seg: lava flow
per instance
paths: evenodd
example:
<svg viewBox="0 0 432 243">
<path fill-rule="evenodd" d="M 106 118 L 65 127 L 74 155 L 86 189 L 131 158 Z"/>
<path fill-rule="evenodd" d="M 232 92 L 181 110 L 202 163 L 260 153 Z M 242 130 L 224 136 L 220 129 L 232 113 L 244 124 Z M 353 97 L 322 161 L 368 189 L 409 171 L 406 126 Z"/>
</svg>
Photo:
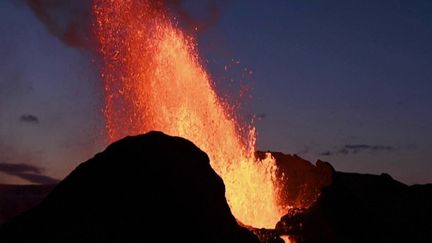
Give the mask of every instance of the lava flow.
<svg viewBox="0 0 432 243">
<path fill-rule="evenodd" d="M 254 157 L 255 137 L 254 127 L 241 128 L 234 117 L 228 111 L 227 106 L 220 101 L 214 90 L 213 83 L 200 63 L 194 39 L 184 33 L 170 17 L 163 1 L 139 0 L 94 0 L 93 11 L 95 17 L 94 30 L 103 60 L 102 75 L 105 86 L 105 108 L 106 128 L 110 141 L 116 140 L 124 136 L 143 133 L 153 130 L 159 130 L 171 135 L 185 137 L 193 142 L 209 155 L 212 167 L 223 179 L 226 189 L 226 196 L 232 212 L 238 220 L 244 224 L 259 227 L 273 228 L 283 212 L 278 204 L 276 186 L 274 182 L 275 170 L 274 160 L 270 157 L 258 162 Z"/>
</svg>

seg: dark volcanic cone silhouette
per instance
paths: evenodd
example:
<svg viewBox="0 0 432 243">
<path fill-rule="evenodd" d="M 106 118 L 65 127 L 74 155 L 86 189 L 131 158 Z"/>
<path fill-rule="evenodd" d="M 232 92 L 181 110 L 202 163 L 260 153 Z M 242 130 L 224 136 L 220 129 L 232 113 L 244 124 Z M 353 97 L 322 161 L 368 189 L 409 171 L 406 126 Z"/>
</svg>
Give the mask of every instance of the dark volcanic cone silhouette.
<svg viewBox="0 0 432 243">
<path fill-rule="evenodd" d="M 276 176 L 278 184 L 281 188 L 281 191 L 279 195 L 281 201 L 296 208 L 307 208 L 316 201 L 320 194 L 322 189 L 332 184 L 332 178 L 335 170 L 330 163 L 318 160 L 315 165 L 308 161 L 296 155 L 285 154 L 280 152 L 270 152 L 275 159 L 277 167 L 276 172 Z M 257 151 L 256 156 L 261 159 L 265 158 L 266 152 Z"/>
<path fill-rule="evenodd" d="M 159 132 L 152 132 L 148 134 L 125 138 L 109 146 L 106 150 L 80 165 L 52 191 L 40 205 L 0 227 L 0 242 L 53 242 L 57 243 L 70 242 L 194 242 L 216 242 L 225 243 L 258 242 L 257 238 L 251 233 L 238 225 L 229 208 L 224 195 L 225 190 L 223 180 L 211 169 L 207 155 L 192 143 L 182 138 L 168 136 Z"/>
<path fill-rule="evenodd" d="M 421 243 L 432 242 L 432 184 L 408 186 L 395 180 L 388 174 L 374 175 L 350 173 L 334 172 L 332 185 L 324 188 L 318 200 L 307 209 L 293 209 L 283 217 L 276 227 L 277 232 L 288 234 L 295 238 L 297 243 L 315 243 L 319 242 L 344 243 L 382 242 Z"/>
</svg>

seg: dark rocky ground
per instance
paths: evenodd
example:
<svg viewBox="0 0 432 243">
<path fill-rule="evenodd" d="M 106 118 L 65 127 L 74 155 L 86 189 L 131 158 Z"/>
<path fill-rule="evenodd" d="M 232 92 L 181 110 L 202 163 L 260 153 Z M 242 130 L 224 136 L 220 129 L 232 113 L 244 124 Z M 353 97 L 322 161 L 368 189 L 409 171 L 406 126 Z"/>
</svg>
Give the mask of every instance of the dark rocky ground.
<svg viewBox="0 0 432 243">
<path fill-rule="evenodd" d="M 42 201 L 55 186 L 55 185 L 0 185 L 0 224 L 4 223 L 8 221 L 27 210 L 34 207 Z"/>
<path fill-rule="evenodd" d="M 318 199 L 307 209 L 295 209 L 281 219 L 275 228 L 279 233 L 291 235 L 298 243 L 305 242 L 397 242 L 432 242 L 432 184 L 408 186 L 397 181 L 386 174 L 378 175 L 371 175 L 335 172 L 330 186 L 324 188 Z"/>
<path fill-rule="evenodd" d="M 0 243 L 23 242 L 54 243 L 79 242 L 180 242 L 259 243 L 258 238 L 248 230 L 238 225 L 226 202 L 224 185 L 222 180 L 211 168 L 206 154 L 190 142 L 182 138 L 168 136 L 158 132 L 152 132 L 147 134 L 134 137 L 128 137 L 112 144 L 103 152 L 78 166 L 73 172 L 57 185 L 39 205 L 5 224 L 0 227 Z"/>
<path fill-rule="evenodd" d="M 150 134 L 127 138 L 111 145 L 103 152 L 81 165 L 54 189 L 54 185 L 12 186 L 0 185 L 0 222 L 10 222 L 0 227 L 0 242 L 166 242 L 170 241 L 205 242 L 258 242 L 257 238 L 244 228 L 238 226 L 226 203 L 223 183 L 210 167 L 207 156 L 187 140 L 167 136 L 159 133 Z M 272 230 L 251 229 L 261 242 L 282 242 L 278 235 L 289 235 L 297 242 L 432 242 L 432 184 L 408 186 L 393 179 L 388 174 L 374 175 L 336 172 L 328 162 L 317 161 L 315 165 L 297 156 L 271 152 L 277 163 L 278 182 L 282 187 L 281 199 L 294 207 Z M 264 157 L 264 152 L 257 152 L 257 157 Z M 142 227 L 150 223 L 150 228 Z M 31 208 L 28 212 L 20 214 Z"/>
<path fill-rule="evenodd" d="M 334 168 L 329 163 L 318 160 L 315 165 L 308 161 L 296 155 L 285 154 L 278 152 L 271 152 L 272 156 L 275 158 L 277 167 L 276 176 L 278 179 L 278 183 L 282 189 L 280 197 L 283 202 L 297 208 L 308 208 L 318 197 L 322 189 L 323 188 L 331 185 L 334 172 Z M 265 157 L 265 152 L 257 152 L 256 156 L 259 158 Z"/>
</svg>

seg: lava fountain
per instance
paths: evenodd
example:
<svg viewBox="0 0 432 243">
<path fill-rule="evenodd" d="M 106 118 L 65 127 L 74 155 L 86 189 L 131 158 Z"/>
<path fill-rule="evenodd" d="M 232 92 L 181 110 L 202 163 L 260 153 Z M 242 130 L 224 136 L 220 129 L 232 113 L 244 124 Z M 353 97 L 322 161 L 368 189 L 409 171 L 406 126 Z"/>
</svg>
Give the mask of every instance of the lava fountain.
<svg viewBox="0 0 432 243">
<path fill-rule="evenodd" d="M 116 140 L 126 135 L 143 133 L 153 130 L 159 130 L 171 135 L 185 137 L 193 142 L 209 155 L 212 167 L 222 177 L 226 187 L 226 196 L 232 212 L 238 220 L 244 224 L 259 227 L 273 228 L 283 213 L 278 203 L 275 181 L 275 164 L 271 156 L 259 161 L 254 157 L 255 137 L 255 129 L 251 126 L 241 128 L 229 110 L 227 104 L 222 103 L 215 92 L 211 79 L 200 63 L 194 38 L 184 33 L 170 16 L 163 1 L 141 0 L 93 0 L 93 13 L 95 17 L 93 28 L 98 41 L 99 51 L 103 60 L 101 75 L 104 81 L 105 91 L 105 102 L 104 113 L 106 120 L 106 128 L 110 141 Z"/>
</svg>

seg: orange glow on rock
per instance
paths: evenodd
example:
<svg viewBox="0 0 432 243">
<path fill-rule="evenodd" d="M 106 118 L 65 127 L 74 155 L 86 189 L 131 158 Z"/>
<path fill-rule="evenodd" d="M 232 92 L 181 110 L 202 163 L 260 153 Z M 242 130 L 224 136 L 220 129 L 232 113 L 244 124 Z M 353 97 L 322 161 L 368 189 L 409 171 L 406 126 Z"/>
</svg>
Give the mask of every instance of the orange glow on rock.
<svg viewBox="0 0 432 243">
<path fill-rule="evenodd" d="M 110 142 L 127 135 L 133 135 L 158 130 L 168 134 L 187 138 L 208 154 L 213 168 L 222 178 L 226 187 L 226 196 L 233 214 L 242 223 L 251 226 L 273 228 L 283 213 L 277 202 L 277 194 L 275 182 L 275 160 L 269 155 L 266 159 L 258 161 L 254 158 L 255 131 L 253 127 L 240 128 L 234 117 L 228 111 L 228 107 L 221 102 L 214 90 L 212 81 L 200 63 L 194 38 L 184 34 L 170 18 L 162 1 L 138 0 L 94 0 L 93 11 L 95 17 L 94 28 L 103 62 L 101 74 L 105 88 L 105 106 L 104 111 L 107 132 Z"/>
</svg>

